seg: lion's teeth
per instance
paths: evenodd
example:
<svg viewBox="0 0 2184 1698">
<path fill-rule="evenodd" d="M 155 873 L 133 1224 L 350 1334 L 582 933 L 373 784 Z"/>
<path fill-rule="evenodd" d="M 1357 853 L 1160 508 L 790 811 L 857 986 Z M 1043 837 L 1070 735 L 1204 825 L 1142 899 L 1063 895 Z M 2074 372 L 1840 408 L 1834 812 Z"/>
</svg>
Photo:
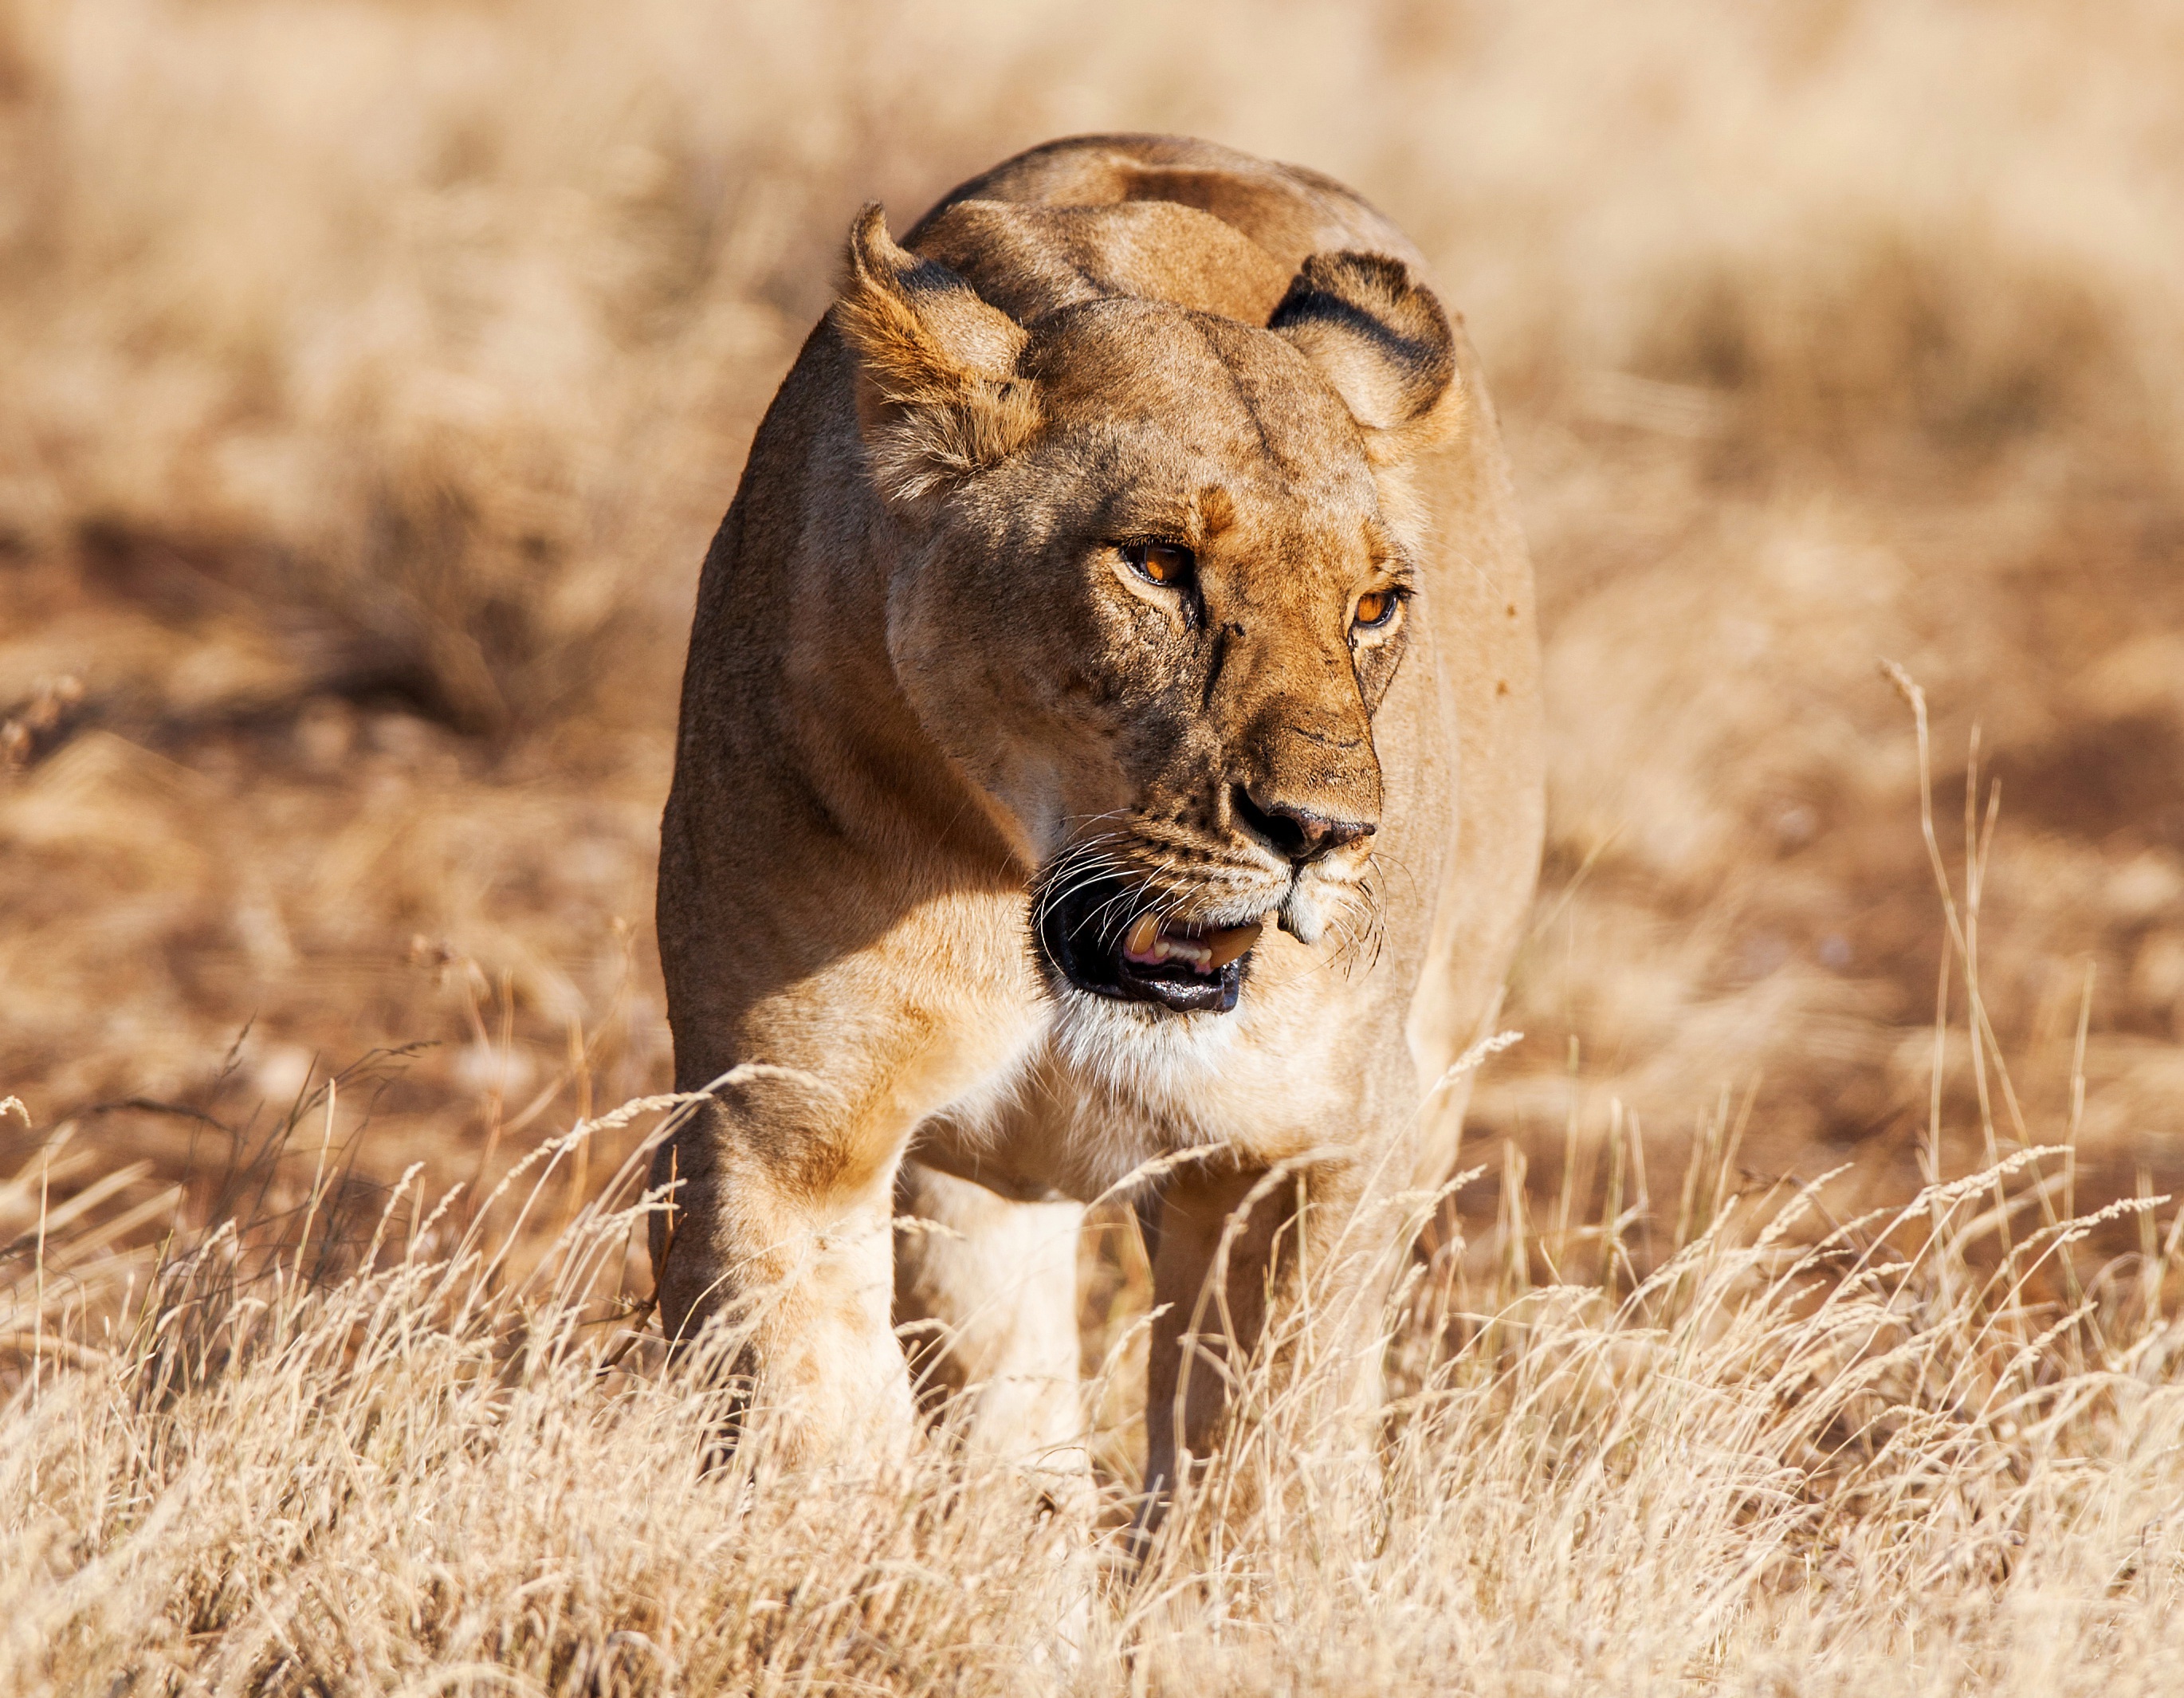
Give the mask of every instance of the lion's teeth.
<svg viewBox="0 0 2184 1698">
<path fill-rule="evenodd" d="M 1214 967 L 1220 968 L 1240 958 L 1255 945 L 1262 934 L 1262 925 L 1254 922 L 1211 934 L 1207 940 L 1206 961 Z"/>
<path fill-rule="evenodd" d="M 1263 927 L 1258 922 L 1194 936 L 1188 929 L 1169 930 L 1154 915 L 1146 914 L 1134 920 L 1125 932 L 1122 947 L 1125 958 L 1146 966 L 1173 960 L 1187 962 L 1201 972 L 1218 971 L 1245 953 L 1257 942 Z"/>
</svg>

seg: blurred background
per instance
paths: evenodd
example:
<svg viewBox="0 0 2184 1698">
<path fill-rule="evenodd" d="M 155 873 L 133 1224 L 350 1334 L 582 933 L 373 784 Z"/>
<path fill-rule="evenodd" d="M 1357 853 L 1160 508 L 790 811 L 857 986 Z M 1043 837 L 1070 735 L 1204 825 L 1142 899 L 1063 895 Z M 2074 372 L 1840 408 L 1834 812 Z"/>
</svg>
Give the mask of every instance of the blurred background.
<svg viewBox="0 0 2184 1698">
<path fill-rule="evenodd" d="M 148 1198 L 263 1138 L 303 1102 L 367 1179 L 421 1161 L 458 1177 L 670 1077 L 649 905 L 694 576 L 756 421 L 828 293 L 850 215 L 876 196 L 901 229 L 950 184 L 1027 144 L 1089 129 L 1184 131 L 1321 169 L 1357 187 L 1416 235 L 1482 353 L 1503 416 L 1543 590 L 1553 788 L 1546 877 L 1502 1023 L 1527 1035 L 1484 1076 L 1468 1158 L 1587 1190 L 1612 1139 L 1641 1156 L 1658 1207 L 1697 1139 L 1760 1182 L 1848 1164 L 1863 1195 L 1906 1195 L 1926 1162 L 1962 1172 L 1989 1139 L 2078 1142 L 2081 1197 L 2184 1177 L 2184 14 L 2169 0 L 1466 4 L 1444 0 L 704 5 L 657 0 L 8 0 L 0 8 L 0 1083 L 40 1130 L 0 1114 L 0 1171 L 57 1126 L 75 1127 L 64 1190 L 113 1174 Z M 1917 739 L 1882 660 L 1903 665 L 1932 701 L 1936 847 L 1964 910 L 1967 779 L 2000 785 L 1972 944 L 1993 1043 L 1968 1041 L 1961 962 L 1936 1045 L 1946 921 L 1920 821 Z"/>
</svg>

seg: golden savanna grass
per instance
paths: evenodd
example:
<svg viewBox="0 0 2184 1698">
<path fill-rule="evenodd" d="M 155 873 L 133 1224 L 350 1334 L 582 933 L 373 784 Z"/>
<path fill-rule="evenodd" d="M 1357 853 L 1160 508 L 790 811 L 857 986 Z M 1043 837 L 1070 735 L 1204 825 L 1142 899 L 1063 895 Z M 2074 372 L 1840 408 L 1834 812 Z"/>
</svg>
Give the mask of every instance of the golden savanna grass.
<svg viewBox="0 0 2184 1698">
<path fill-rule="evenodd" d="M 2110 1692 L 2175 1686 L 2184 1417 L 2176 1356 L 2184 984 L 2184 18 L 2165 3 L 1453 4 L 762 6 L 19 0 L 0 12 L 0 1690 Z M 886 1480 L 779 1478 L 761 1440 L 707 1462 L 708 1394 L 636 1337 L 646 1283 L 632 1161 L 660 1130 L 668 1067 L 648 910 L 694 569 L 758 415 L 827 294 L 850 214 L 877 195 L 900 225 L 950 182 L 1034 140 L 1096 127 L 1185 130 L 1318 166 L 1358 186 L 1417 235 L 1484 353 L 1541 573 L 1552 749 L 1547 877 L 1502 1022 L 1525 1040 L 1485 1061 L 1454 1197 L 1411 1200 L 1426 1228 L 1388 1323 L 1394 1400 L 1369 1453 L 1322 1429 L 1271 1383 L 1140 1571 L 1039 1509 L 1036 1484 L 972 1470 L 939 1441 Z M 1129 1489 L 1145 1279 L 1119 1213 L 1085 1245 L 1087 1350 L 1110 1510 Z"/>
</svg>

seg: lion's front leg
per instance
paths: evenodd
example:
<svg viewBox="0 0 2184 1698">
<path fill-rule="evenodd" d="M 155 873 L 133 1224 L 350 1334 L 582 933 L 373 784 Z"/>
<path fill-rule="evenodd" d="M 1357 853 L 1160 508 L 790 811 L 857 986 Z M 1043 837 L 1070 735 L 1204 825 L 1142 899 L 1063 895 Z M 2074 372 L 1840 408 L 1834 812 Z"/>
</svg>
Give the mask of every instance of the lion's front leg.
<svg viewBox="0 0 2184 1698">
<path fill-rule="evenodd" d="M 1265 1176 L 1255 1172 L 1183 1172 L 1170 1176 L 1163 1187 L 1152 1261 L 1154 1317 L 1150 1331 L 1147 1376 L 1147 1454 L 1141 1527 L 1156 1523 L 1170 1495 L 1195 1466 L 1211 1454 L 1228 1407 L 1231 1381 L 1256 1346 L 1262 1331 L 1276 1240 L 1294 1217 L 1294 1200 L 1262 1195 L 1246 1213 L 1246 1201 Z"/>
<path fill-rule="evenodd" d="M 1233 1445 L 1240 1422 L 1275 1417 L 1288 1424 L 1289 1449 L 1349 1446 L 1380 1391 L 1376 1322 L 1393 1261 L 1374 1222 L 1363 1217 L 1357 1167 L 1342 1162 L 1296 1172 L 1268 1170 L 1178 1172 L 1164 1183 L 1153 1260 L 1154 1306 L 1148 1365 L 1147 1464 L 1138 1530 L 1147 1534 L 1163 1519 L 1170 1499 L 1218 1446 Z"/>
<path fill-rule="evenodd" d="M 654 1184 L 675 1184 L 674 1207 L 653 1219 L 652 1246 L 663 1327 L 668 1337 L 688 1345 L 713 1321 L 733 1329 L 732 1367 L 749 1381 L 744 1417 L 791 1466 L 838 1462 L 862 1467 L 900 1453 L 912 1432 L 912 1406 L 904 1361 L 891 1326 L 893 1196 L 895 1172 L 907 1133 L 857 1121 L 823 1083 L 780 1073 L 726 1085 L 655 1158 Z"/>
<path fill-rule="evenodd" d="M 1077 1258 L 1085 1206 L 1072 1201 L 1012 1201 L 975 1183 L 911 1161 L 904 1164 L 896 1195 L 905 1221 L 898 1248 L 895 1303 L 908 1345 L 930 1383 L 964 1399 L 963 1436 L 970 1450 L 987 1460 L 1031 1468 L 1059 1495 L 1082 1496 L 1090 1478 L 1079 1378 Z"/>
</svg>

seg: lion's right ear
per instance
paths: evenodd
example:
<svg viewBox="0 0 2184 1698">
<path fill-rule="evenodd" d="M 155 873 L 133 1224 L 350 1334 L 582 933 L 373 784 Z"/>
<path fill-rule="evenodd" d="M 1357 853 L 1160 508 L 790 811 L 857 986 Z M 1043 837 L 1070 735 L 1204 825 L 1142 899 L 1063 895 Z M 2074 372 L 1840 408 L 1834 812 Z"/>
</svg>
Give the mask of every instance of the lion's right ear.
<svg viewBox="0 0 2184 1698">
<path fill-rule="evenodd" d="M 866 205 L 850 234 L 844 288 L 831 311 L 833 321 L 856 363 L 859 423 L 882 494 L 892 501 L 913 504 L 1013 453 L 1036 429 L 1039 415 L 1031 382 L 1015 375 L 1016 360 L 1028 337 L 1020 325 L 986 302 L 956 271 L 901 248 L 889 234 L 881 207 Z"/>
</svg>

